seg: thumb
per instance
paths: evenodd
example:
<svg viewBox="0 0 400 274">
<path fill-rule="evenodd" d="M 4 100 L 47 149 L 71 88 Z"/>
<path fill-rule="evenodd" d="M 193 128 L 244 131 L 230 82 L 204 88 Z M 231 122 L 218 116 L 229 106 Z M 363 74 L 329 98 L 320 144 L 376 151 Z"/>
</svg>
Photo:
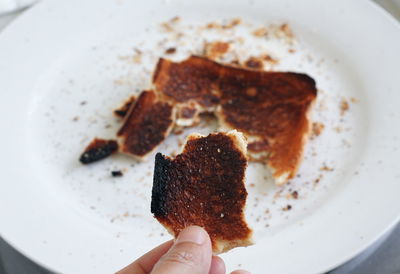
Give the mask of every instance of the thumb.
<svg viewBox="0 0 400 274">
<path fill-rule="evenodd" d="M 173 245 L 170 249 L 156 264 L 153 269 L 152 274 L 182 274 L 187 273 L 200 274 L 209 273 L 211 263 L 212 255 L 211 241 L 206 231 L 202 228 L 198 226 L 191 226 L 181 231 Z"/>
</svg>

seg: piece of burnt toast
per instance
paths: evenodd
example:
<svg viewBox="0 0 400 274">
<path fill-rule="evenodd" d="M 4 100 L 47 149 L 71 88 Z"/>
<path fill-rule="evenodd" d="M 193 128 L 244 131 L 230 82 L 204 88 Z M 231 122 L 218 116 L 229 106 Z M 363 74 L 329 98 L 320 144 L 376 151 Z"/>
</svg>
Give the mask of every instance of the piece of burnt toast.
<svg viewBox="0 0 400 274">
<path fill-rule="evenodd" d="M 192 56 L 181 62 L 174 62 L 164 59 L 160 59 L 153 77 L 153 84 L 160 96 L 177 105 L 184 105 L 188 103 L 197 106 L 197 113 L 204 111 L 213 111 L 216 115 L 223 130 L 230 129 L 236 129 L 244 133 L 249 142 L 248 151 L 251 160 L 264 162 L 271 168 L 273 177 L 277 184 L 282 184 L 294 176 L 301 162 L 304 146 L 308 136 L 310 122 L 308 118 L 308 113 L 312 104 L 316 100 L 317 91 L 315 81 L 305 74 L 289 72 L 271 72 L 251 70 L 220 64 L 203 57 Z"/>
<path fill-rule="evenodd" d="M 209 233 L 215 255 L 240 246 L 247 246 L 252 244 L 252 231 L 245 222 L 244 211 L 247 195 L 244 183 L 247 164 L 246 147 L 246 142 L 242 134 L 234 130 L 227 133 L 215 133 L 204 137 L 197 134 L 189 135 L 182 153 L 172 159 L 159 153 L 156 155 L 152 193 L 151 210 L 155 217 L 172 235 L 177 236 L 181 230 L 190 225 L 197 225 L 203 227 Z"/>
<path fill-rule="evenodd" d="M 175 111 L 174 106 L 167 102 L 160 100 L 158 95 L 154 91 L 151 90 L 147 91 L 143 91 L 125 115 L 122 126 L 119 130 L 117 134 L 120 152 L 135 156 L 140 159 L 142 159 L 154 150 L 169 134 L 174 124 L 175 116 Z"/>
<path fill-rule="evenodd" d="M 83 153 L 81 155 L 79 161 L 83 164 L 88 164 L 105 158 L 118 151 L 118 143 L 114 140 L 107 140 L 98 138 L 94 138 L 91 142 L 85 149 Z"/>
</svg>

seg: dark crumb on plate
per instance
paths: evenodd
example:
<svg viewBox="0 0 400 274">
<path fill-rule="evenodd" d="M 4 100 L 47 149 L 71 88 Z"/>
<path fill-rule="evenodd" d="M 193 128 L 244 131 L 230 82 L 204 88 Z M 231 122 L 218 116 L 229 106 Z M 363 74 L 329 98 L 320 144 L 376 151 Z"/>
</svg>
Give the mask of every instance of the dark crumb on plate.
<svg viewBox="0 0 400 274">
<path fill-rule="evenodd" d="M 114 153 L 118 150 L 118 143 L 114 140 L 107 140 L 95 138 L 86 148 L 80 157 L 79 161 L 83 164 L 87 164 L 100 160 L 109 156 Z"/>
<path fill-rule="evenodd" d="M 286 207 L 282 208 L 283 211 L 288 211 L 292 209 L 292 207 L 289 203 Z"/>
<path fill-rule="evenodd" d="M 116 171 L 111 171 L 111 175 L 114 177 L 122 177 L 123 176 L 123 172 L 120 170 L 114 170 Z"/>
<path fill-rule="evenodd" d="M 172 48 L 169 48 L 165 50 L 165 54 L 174 54 L 176 52 L 176 48 L 170 47 Z"/>
<path fill-rule="evenodd" d="M 77 122 L 79 120 L 79 116 L 74 116 L 76 117 L 73 117 L 72 121 L 75 122 Z"/>
<path fill-rule="evenodd" d="M 298 199 L 299 193 L 298 195 L 298 191 L 293 191 L 291 194 L 291 195 L 293 198 L 294 199 Z"/>
<path fill-rule="evenodd" d="M 82 106 L 87 104 L 87 101 L 83 101 L 79 104 Z"/>
<path fill-rule="evenodd" d="M 293 54 L 294 52 L 295 54 L 296 50 L 291 48 L 291 49 L 288 50 L 288 52 Z"/>
<path fill-rule="evenodd" d="M 321 173 L 314 181 L 314 184 L 318 184 L 321 180 L 323 176 Z"/>
</svg>

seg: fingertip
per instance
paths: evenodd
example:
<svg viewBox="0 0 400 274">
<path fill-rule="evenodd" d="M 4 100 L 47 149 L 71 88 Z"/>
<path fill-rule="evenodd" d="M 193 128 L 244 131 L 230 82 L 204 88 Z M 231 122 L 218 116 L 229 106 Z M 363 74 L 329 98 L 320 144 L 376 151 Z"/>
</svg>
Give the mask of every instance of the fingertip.
<svg viewBox="0 0 400 274">
<path fill-rule="evenodd" d="M 179 234 L 176 240 L 176 243 L 186 242 L 190 242 L 195 243 L 201 245 L 205 243 L 210 241 L 210 239 L 208 233 L 202 227 L 198 226 L 189 226 L 182 230 Z"/>
<path fill-rule="evenodd" d="M 226 269 L 224 261 L 219 257 L 217 256 L 213 256 L 212 259 L 209 274 L 224 274 L 226 273 Z"/>
</svg>

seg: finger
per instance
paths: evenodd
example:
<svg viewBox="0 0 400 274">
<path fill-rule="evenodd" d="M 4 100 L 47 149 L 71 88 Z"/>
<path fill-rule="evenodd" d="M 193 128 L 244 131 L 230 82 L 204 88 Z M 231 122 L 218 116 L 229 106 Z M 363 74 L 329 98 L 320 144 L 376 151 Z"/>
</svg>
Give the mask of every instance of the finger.
<svg viewBox="0 0 400 274">
<path fill-rule="evenodd" d="M 171 240 L 164 243 L 150 251 L 135 261 L 118 272 L 115 274 L 145 274 L 150 273 L 155 263 L 170 249 L 173 244 L 173 240 Z"/>
<path fill-rule="evenodd" d="M 245 270 L 236 270 L 232 272 L 230 273 L 232 274 L 251 274 L 251 273 Z"/>
<path fill-rule="evenodd" d="M 157 262 L 151 274 L 187 274 L 185 273 L 201 274 L 208 273 L 210 268 L 212 255 L 211 241 L 207 233 L 203 228 L 196 226 L 192 226 L 182 230 L 171 249 Z"/>
<path fill-rule="evenodd" d="M 212 259 L 209 274 L 225 274 L 226 272 L 225 264 L 223 260 L 219 257 L 217 256 L 213 256 Z"/>
</svg>

